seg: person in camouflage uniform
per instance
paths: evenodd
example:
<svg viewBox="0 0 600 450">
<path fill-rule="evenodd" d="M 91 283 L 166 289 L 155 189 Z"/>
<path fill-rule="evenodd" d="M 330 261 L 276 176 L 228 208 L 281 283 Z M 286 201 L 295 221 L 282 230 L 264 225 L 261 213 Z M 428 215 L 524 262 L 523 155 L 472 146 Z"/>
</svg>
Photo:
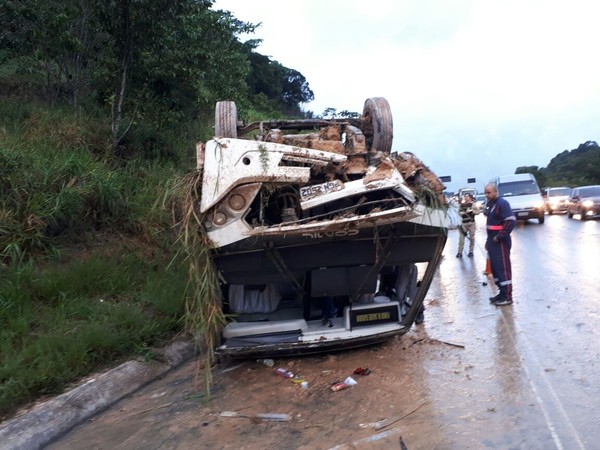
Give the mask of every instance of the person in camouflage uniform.
<svg viewBox="0 0 600 450">
<path fill-rule="evenodd" d="M 469 193 L 465 193 L 459 207 L 459 212 L 462 222 L 458 228 L 459 232 L 459 239 L 458 252 L 456 256 L 458 258 L 462 257 L 465 243 L 465 238 L 468 234 L 469 240 L 469 248 L 468 257 L 473 257 L 473 253 L 475 242 L 475 234 L 476 226 L 475 221 L 476 207 L 473 196 Z"/>
</svg>

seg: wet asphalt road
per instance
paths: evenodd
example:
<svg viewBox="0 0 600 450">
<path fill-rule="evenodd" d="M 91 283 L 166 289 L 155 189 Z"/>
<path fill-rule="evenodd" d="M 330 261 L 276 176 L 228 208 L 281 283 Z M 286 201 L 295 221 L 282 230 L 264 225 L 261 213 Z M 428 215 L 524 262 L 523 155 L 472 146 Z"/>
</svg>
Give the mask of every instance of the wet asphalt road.
<svg viewBox="0 0 600 450">
<path fill-rule="evenodd" d="M 487 299 L 496 292 L 484 285 L 485 249 L 484 215 L 477 216 L 477 232 L 474 258 L 456 258 L 458 231 L 450 231 L 443 259 L 426 299 L 426 321 L 416 331 L 416 336 L 453 344 L 464 344 L 464 349 L 448 346 L 415 355 L 403 372 L 422 381 L 421 393 L 429 404 L 420 410 L 412 423 L 400 423 L 409 449 L 600 449 L 600 431 L 600 220 L 578 221 L 560 215 L 546 216 L 545 224 L 519 222 L 513 233 L 512 259 L 515 305 L 495 308 Z M 110 410 L 74 430 L 48 448 L 52 449 L 115 448 L 205 448 L 193 439 L 197 425 L 185 427 L 183 409 L 166 415 L 158 407 L 155 415 L 133 421 L 135 414 L 123 419 L 119 414 L 129 400 L 125 399 Z M 164 390 L 159 380 L 134 397 L 149 402 L 153 395 Z M 147 437 L 136 444 L 118 439 L 118 432 Z M 174 429 L 159 437 L 170 445 L 157 444 L 157 423 L 163 428 Z M 401 354 L 392 344 L 374 351 L 385 356 L 386 348 L 394 355 Z M 189 383 L 183 373 L 173 375 L 183 390 Z M 317 357 L 310 357 L 297 364 L 309 366 L 319 364 Z M 376 448 L 399 448 L 397 440 L 382 443 Z M 338 360 L 341 365 L 347 356 L 340 355 Z M 402 394 L 398 393 L 396 401 L 402 401 Z M 251 443 L 242 448 L 253 448 Z M 296 448 L 291 444 L 283 448 Z"/>
<path fill-rule="evenodd" d="M 456 258 L 457 232 L 451 232 L 437 276 L 428 297 L 454 298 L 457 303 L 444 302 L 445 308 L 429 308 L 430 314 L 441 314 L 441 321 L 450 324 L 443 332 L 445 338 L 474 343 L 481 340 L 485 345 L 469 346 L 477 355 L 472 360 L 487 361 L 488 369 L 499 375 L 487 387 L 484 378 L 481 391 L 474 396 L 487 396 L 510 408 L 499 411 L 503 416 L 502 425 L 511 436 L 522 435 L 521 442 L 509 440 L 506 448 L 600 449 L 600 303 L 600 220 L 579 221 L 560 215 L 547 216 L 544 224 L 540 225 L 534 220 L 518 223 L 513 233 L 512 261 L 514 306 L 497 307 L 499 314 L 492 311 L 482 300 L 482 283 L 473 283 L 484 267 L 485 217 L 479 214 L 474 258 Z M 473 411 L 480 411 L 472 392 L 462 391 L 460 385 L 449 389 L 434 388 L 430 391 L 446 415 L 447 423 L 452 423 L 454 417 L 468 415 Z"/>
</svg>

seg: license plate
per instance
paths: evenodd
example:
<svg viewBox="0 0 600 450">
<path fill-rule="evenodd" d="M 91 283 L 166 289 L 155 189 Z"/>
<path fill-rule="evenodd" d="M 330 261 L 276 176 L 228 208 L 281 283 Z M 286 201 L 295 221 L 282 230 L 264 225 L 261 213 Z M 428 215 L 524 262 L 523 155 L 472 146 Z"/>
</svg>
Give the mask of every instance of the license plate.
<svg viewBox="0 0 600 450">
<path fill-rule="evenodd" d="M 396 301 L 387 305 L 376 306 L 368 309 L 363 309 L 349 310 L 349 325 L 353 328 L 364 326 L 370 326 L 391 323 L 398 323 L 400 319 L 398 304 Z"/>
<path fill-rule="evenodd" d="M 524 216 L 528 216 L 530 214 L 527 212 L 519 212 L 518 215 L 520 217 Z"/>
<path fill-rule="evenodd" d="M 304 201 L 326 194 L 335 191 L 341 190 L 343 187 L 343 183 L 339 180 L 333 180 L 320 184 L 314 185 L 301 188 L 300 191 L 301 200 Z"/>
</svg>

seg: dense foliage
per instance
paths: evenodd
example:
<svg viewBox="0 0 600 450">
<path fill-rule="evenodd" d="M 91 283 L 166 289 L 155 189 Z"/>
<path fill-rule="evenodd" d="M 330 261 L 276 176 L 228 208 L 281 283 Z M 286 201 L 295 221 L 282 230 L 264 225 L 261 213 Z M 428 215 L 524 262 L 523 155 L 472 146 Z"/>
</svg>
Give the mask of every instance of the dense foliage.
<svg viewBox="0 0 600 450">
<path fill-rule="evenodd" d="M 190 254 L 181 255 L 177 230 L 185 211 L 177 207 L 173 184 L 195 168 L 195 142 L 211 137 L 215 101 L 234 99 L 242 119 L 254 119 L 304 115 L 300 105 L 314 98 L 303 75 L 255 52 L 257 41 L 241 42 L 238 36 L 254 29 L 254 25 L 242 22 L 227 12 L 211 10 L 212 0 L 7 0 L 0 3 L 0 253 L 0 421 L 30 400 L 58 392 L 77 378 L 128 356 L 154 357 L 154 348 L 189 329 L 186 302 L 190 295 Z M 200 259 L 196 278 L 205 278 L 206 266 Z M 198 315 L 195 320 L 209 322 L 205 316 Z"/>
<path fill-rule="evenodd" d="M 59 108 L 51 109 L 25 103 L 1 102 L 0 107 L 0 331 L 0 421 L 18 406 L 39 396 L 58 392 L 75 379 L 122 357 L 134 355 L 148 356 L 153 348 L 181 331 L 187 271 L 175 254 L 171 214 L 161 203 L 170 182 L 179 172 L 173 164 L 163 161 L 116 161 L 114 157 L 99 156 L 89 151 L 103 141 L 103 131 L 96 129 L 94 119 Z"/>
<path fill-rule="evenodd" d="M 9 82 L 12 92 L 41 97 L 50 105 L 67 103 L 75 110 L 96 111 L 110 134 L 110 149 L 116 156 L 128 156 L 142 152 L 147 156 L 155 154 L 172 157 L 178 140 L 174 137 L 197 136 L 199 120 L 209 117 L 216 101 L 228 99 L 237 102 L 242 116 L 254 110 L 270 117 L 281 114 L 302 116 L 301 104 L 313 100 L 313 95 L 303 75 L 253 51 L 260 41 L 252 40 L 242 43 L 238 36 L 254 30 L 256 26 L 236 19 L 230 12 L 212 10 L 212 0 L 8 0 L 0 4 L 0 65 L 4 86 Z"/>
<path fill-rule="evenodd" d="M 576 149 L 570 150 L 565 150 L 553 157 L 547 167 L 527 166 L 517 168 L 515 173 L 534 173 L 540 187 L 551 187 L 564 186 L 571 187 L 600 184 L 600 148 L 595 141 L 588 141 L 579 145 Z"/>
</svg>

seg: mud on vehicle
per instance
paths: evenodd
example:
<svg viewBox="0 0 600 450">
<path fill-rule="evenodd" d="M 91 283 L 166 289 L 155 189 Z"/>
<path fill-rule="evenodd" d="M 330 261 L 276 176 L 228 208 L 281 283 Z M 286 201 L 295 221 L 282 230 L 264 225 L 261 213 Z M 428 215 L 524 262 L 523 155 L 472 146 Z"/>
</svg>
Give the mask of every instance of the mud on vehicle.
<svg viewBox="0 0 600 450">
<path fill-rule="evenodd" d="M 223 342 L 216 352 L 231 356 L 252 356 L 319 352 L 374 343 L 408 331 L 418 314 L 441 256 L 447 235 L 443 183 L 411 152 L 392 153 L 393 127 L 390 106 L 384 98 L 368 98 L 360 117 L 335 119 L 274 120 L 246 124 L 238 120 L 235 102 L 225 101 L 216 104 L 214 140 L 198 144 L 198 168 L 202 174 L 200 210 L 221 282 L 224 311 L 231 319 L 222 331 Z"/>
</svg>

